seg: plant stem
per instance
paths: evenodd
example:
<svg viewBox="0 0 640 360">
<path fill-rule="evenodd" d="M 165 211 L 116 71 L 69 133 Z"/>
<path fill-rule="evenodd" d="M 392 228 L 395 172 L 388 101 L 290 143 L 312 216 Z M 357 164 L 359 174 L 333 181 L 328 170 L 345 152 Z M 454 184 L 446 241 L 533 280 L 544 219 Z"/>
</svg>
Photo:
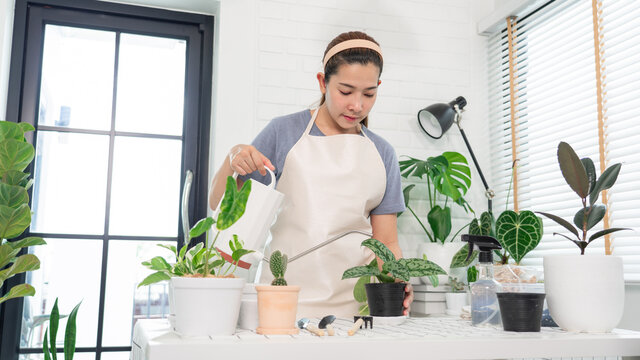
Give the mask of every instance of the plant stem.
<svg viewBox="0 0 640 360">
<path fill-rule="evenodd" d="M 407 207 L 419 223 L 427 235 L 430 241 L 431 242 L 435 242 L 426 228 L 417 215 L 409 205 L 407 205 Z"/>
<path fill-rule="evenodd" d="M 208 244 L 208 235 L 209 231 L 205 231 L 205 244 L 207 248 L 205 255 L 204 278 L 205 277 L 207 277 L 209 273 L 209 260 L 211 252 L 211 250 L 217 239 L 220 233 L 220 231 L 217 232 L 215 237 L 211 245 Z"/>
<path fill-rule="evenodd" d="M 466 225 L 462 227 L 455 233 L 451 239 L 451 242 L 453 242 L 456 236 L 464 229 L 470 225 L 470 223 L 467 223 Z"/>
<path fill-rule="evenodd" d="M 505 209 L 505 211 L 508 210 L 508 207 L 511 190 L 512 187 L 515 170 L 515 166 L 517 161 L 517 159 L 512 162 L 512 168 L 509 185 L 507 195 Z"/>
</svg>

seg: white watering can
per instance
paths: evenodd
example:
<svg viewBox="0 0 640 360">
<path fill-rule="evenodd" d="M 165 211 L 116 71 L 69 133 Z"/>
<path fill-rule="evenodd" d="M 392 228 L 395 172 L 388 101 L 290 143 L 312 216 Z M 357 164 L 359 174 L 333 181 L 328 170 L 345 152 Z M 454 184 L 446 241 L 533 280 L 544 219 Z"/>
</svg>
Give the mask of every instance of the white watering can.
<svg viewBox="0 0 640 360">
<path fill-rule="evenodd" d="M 267 185 L 252 180 L 251 190 L 246 206 L 245 212 L 239 220 L 230 227 L 222 231 L 218 237 L 215 245 L 218 250 L 227 261 L 232 261 L 231 256 L 232 252 L 229 246 L 229 242 L 235 233 L 244 243 L 244 248 L 256 251 L 245 256 L 238 263 L 238 267 L 249 269 L 250 266 L 259 262 L 264 256 L 263 252 L 269 235 L 270 227 L 274 222 L 285 195 L 275 189 L 276 180 L 275 175 L 270 169 L 265 168 L 271 177 L 271 182 Z M 214 212 L 213 217 L 215 219 L 220 211 L 221 200 Z M 237 172 L 232 176 L 237 179 Z"/>
</svg>

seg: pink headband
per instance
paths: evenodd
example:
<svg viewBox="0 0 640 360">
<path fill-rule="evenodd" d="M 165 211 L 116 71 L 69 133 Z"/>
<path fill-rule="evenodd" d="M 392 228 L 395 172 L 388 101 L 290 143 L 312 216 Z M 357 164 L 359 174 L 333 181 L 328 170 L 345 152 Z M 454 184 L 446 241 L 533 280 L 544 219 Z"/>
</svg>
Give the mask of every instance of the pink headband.
<svg viewBox="0 0 640 360">
<path fill-rule="evenodd" d="M 354 48 L 367 48 L 375 51 L 379 54 L 382 60 L 382 52 L 380 47 L 375 43 L 371 41 L 363 39 L 354 39 L 350 40 L 344 41 L 332 47 L 326 54 L 323 61 L 323 70 L 326 66 L 326 63 L 336 54 L 347 49 Z"/>
</svg>

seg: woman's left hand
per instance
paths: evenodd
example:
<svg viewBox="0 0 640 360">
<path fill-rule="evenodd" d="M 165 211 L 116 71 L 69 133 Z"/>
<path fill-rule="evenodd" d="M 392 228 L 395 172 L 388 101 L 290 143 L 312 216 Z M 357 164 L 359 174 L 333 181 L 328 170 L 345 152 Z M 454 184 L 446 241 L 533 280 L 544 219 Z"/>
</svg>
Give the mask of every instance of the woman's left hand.
<svg viewBox="0 0 640 360">
<path fill-rule="evenodd" d="M 414 295 L 412 285 L 408 282 L 405 287 L 405 295 L 403 303 L 403 309 L 404 307 L 403 313 L 405 316 L 409 316 L 410 308 L 410 306 L 414 299 Z"/>
</svg>

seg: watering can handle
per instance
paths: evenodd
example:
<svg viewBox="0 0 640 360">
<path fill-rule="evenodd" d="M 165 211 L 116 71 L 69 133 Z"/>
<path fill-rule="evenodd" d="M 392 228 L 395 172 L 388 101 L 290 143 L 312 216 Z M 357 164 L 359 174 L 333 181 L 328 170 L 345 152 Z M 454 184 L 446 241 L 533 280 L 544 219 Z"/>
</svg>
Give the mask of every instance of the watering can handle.
<svg viewBox="0 0 640 360">
<path fill-rule="evenodd" d="M 190 228 L 189 219 L 188 209 L 190 192 L 193 179 L 193 173 L 191 170 L 187 170 L 186 172 L 181 202 L 181 209 L 182 223 L 184 239 L 184 244 L 188 246 Z"/>
</svg>

